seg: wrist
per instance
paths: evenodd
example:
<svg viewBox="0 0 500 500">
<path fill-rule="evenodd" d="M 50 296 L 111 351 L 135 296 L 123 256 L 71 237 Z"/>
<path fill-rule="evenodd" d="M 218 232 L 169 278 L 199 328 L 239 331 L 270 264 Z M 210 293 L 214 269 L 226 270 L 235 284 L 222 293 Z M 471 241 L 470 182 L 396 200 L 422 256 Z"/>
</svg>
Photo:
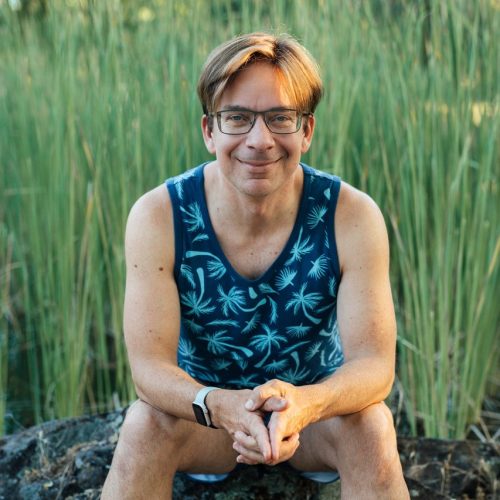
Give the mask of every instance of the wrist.
<svg viewBox="0 0 500 500">
<path fill-rule="evenodd" d="M 205 403 L 210 414 L 212 423 L 215 427 L 219 428 L 223 428 L 223 423 L 221 417 L 224 413 L 223 406 L 224 408 L 225 395 L 223 394 L 229 391 L 223 389 L 219 389 L 209 393 L 205 399 Z"/>
</svg>

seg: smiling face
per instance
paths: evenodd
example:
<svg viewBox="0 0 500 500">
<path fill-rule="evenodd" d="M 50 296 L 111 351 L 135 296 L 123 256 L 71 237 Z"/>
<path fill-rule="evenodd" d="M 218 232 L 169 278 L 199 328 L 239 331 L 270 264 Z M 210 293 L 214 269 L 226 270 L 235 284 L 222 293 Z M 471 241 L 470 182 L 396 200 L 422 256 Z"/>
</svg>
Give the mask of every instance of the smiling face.
<svg viewBox="0 0 500 500">
<path fill-rule="evenodd" d="M 220 172 L 233 187 L 242 194 L 253 197 L 262 197 L 272 194 L 292 181 L 297 171 L 301 155 L 309 149 L 314 129 L 314 116 L 304 116 L 301 128 L 294 134 L 275 134 L 268 129 L 264 121 L 263 115 L 258 115 L 255 123 L 250 132 L 242 135 L 228 135 L 220 132 L 215 118 L 209 123 L 208 117 L 204 116 L 202 120 L 202 127 L 205 143 L 209 152 L 216 155 L 216 164 Z M 287 95 L 275 68 L 268 63 L 260 62 L 252 64 L 241 72 L 223 93 L 216 111 L 242 108 L 255 111 L 263 111 L 279 108 L 295 108 L 294 104 Z"/>
</svg>

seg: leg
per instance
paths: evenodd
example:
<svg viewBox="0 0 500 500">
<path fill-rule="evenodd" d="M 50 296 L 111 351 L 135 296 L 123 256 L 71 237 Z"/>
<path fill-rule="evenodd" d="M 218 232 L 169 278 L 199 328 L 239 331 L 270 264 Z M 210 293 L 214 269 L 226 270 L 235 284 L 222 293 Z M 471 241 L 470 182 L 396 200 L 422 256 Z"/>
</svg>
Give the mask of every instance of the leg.
<svg viewBox="0 0 500 500">
<path fill-rule="evenodd" d="M 391 412 L 383 402 L 370 406 L 355 414 L 338 417 L 314 424 L 305 429 L 301 435 L 301 444 L 294 457 L 290 460 L 290 464 L 300 470 L 306 471 L 335 469 L 339 471 L 341 481 L 342 499 L 404 499 L 410 497 L 404 480 L 396 442 L 396 437 Z"/>
<path fill-rule="evenodd" d="M 171 498 L 173 477 L 177 470 L 187 470 L 191 472 L 214 473 L 222 473 L 231 471 L 236 466 L 236 454 L 232 448 L 232 438 L 223 430 L 210 429 L 163 413 L 139 400 L 134 403 L 129 409 L 122 427 L 110 470 L 103 488 L 102 499 L 107 500 L 143 499 L 147 500 Z"/>
</svg>

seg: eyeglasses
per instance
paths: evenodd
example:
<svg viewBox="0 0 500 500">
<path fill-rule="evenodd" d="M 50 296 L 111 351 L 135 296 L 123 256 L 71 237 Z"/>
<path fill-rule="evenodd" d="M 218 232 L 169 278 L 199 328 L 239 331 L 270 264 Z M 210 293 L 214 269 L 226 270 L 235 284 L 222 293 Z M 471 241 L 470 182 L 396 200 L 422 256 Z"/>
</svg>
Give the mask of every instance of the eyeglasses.
<svg viewBox="0 0 500 500">
<path fill-rule="evenodd" d="M 302 113 L 294 109 L 273 109 L 259 112 L 240 108 L 241 109 L 229 109 L 210 114 L 210 116 L 216 116 L 220 132 L 229 135 L 241 135 L 250 132 L 256 121 L 258 115 L 262 115 L 265 123 L 268 128 L 272 133 L 281 134 L 291 134 L 297 132 L 300 128 L 303 116 L 310 116 L 312 113 Z"/>
</svg>

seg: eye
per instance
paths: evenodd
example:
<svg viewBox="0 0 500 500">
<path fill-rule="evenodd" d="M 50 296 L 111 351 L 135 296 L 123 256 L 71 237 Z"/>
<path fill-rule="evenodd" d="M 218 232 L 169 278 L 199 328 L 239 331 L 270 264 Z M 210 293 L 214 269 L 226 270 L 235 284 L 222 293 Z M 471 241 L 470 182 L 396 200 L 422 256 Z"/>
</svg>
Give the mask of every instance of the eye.
<svg viewBox="0 0 500 500">
<path fill-rule="evenodd" d="M 226 123 L 237 124 L 245 124 L 251 122 L 251 116 L 249 113 L 237 112 L 226 112 L 222 114 L 223 118 Z"/>
<path fill-rule="evenodd" d="M 294 121 L 294 114 L 290 113 L 285 113 L 281 112 L 279 113 L 275 113 L 271 114 L 268 118 L 268 121 L 277 124 L 285 124 Z"/>
</svg>

